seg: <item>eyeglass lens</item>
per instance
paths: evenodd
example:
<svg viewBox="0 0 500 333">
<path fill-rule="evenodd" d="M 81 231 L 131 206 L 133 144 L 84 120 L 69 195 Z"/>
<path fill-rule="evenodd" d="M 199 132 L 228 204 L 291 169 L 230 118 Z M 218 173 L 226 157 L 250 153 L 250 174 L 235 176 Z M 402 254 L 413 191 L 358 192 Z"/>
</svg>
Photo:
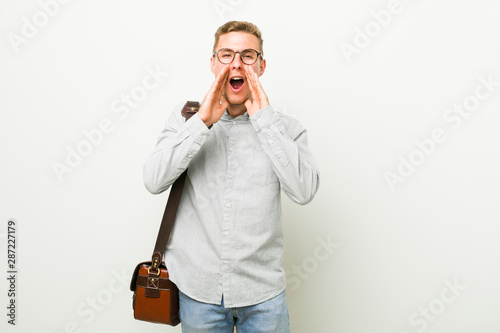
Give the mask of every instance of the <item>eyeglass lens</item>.
<svg viewBox="0 0 500 333">
<path fill-rule="evenodd" d="M 258 55 L 258 53 L 254 50 L 250 49 L 244 50 L 240 52 L 236 52 L 230 49 L 222 49 L 217 52 L 218 59 L 222 62 L 220 63 L 228 64 L 232 62 L 234 58 L 236 53 L 240 53 L 241 60 L 246 64 L 249 65 L 253 64 L 257 61 Z"/>
</svg>

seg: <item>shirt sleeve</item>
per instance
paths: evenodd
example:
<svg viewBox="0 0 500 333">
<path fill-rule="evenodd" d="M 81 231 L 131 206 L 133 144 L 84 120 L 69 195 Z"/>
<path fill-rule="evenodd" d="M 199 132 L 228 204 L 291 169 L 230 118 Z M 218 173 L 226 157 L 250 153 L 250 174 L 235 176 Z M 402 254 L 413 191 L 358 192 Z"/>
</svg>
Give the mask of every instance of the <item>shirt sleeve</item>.
<svg viewBox="0 0 500 333">
<path fill-rule="evenodd" d="M 274 169 L 279 179 L 282 190 L 295 202 L 301 204 L 306 204 L 312 200 L 318 189 L 319 185 L 319 173 L 317 169 L 316 164 L 311 152 L 308 147 L 307 131 L 299 122 L 292 118 L 283 119 L 273 107 L 269 105 L 263 108 L 249 118 L 258 136 L 263 149 L 271 160 Z"/>
<path fill-rule="evenodd" d="M 182 106 L 178 106 L 172 113 L 166 123 L 165 127 L 159 136 L 155 149 L 147 159 L 144 166 L 144 183 L 146 187 L 151 193 L 156 194 L 161 193 L 170 187 L 173 183 L 188 167 L 192 159 L 197 153 L 210 134 L 210 131 L 196 113 L 186 122 L 181 113 Z"/>
</svg>

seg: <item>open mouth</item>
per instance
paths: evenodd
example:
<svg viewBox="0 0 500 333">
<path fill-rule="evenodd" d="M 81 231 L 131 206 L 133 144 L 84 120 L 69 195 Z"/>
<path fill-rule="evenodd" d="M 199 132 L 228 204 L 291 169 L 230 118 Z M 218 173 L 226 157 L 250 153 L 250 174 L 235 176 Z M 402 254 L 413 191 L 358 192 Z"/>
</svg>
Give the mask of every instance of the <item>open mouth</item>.
<svg viewBox="0 0 500 333">
<path fill-rule="evenodd" d="M 237 92 L 241 90 L 245 82 L 243 78 L 244 77 L 234 77 L 230 79 L 229 82 L 233 90 L 233 91 Z"/>
</svg>

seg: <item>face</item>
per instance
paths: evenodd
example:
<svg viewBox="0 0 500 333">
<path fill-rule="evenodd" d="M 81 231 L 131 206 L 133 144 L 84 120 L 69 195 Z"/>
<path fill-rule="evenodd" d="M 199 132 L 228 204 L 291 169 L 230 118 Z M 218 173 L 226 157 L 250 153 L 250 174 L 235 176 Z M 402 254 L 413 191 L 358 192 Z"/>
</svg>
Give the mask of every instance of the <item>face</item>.
<svg viewBox="0 0 500 333">
<path fill-rule="evenodd" d="M 247 65 L 242 62 L 238 52 L 229 66 L 229 76 L 225 86 L 223 94 L 230 104 L 235 106 L 243 104 L 250 97 L 250 90 L 245 73 L 244 66 L 250 66 L 259 77 L 264 73 L 266 65 L 266 61 L 259 56 L 257 62 L 252 65 Z M 252 34 L 244 32 L 231 32 L 221 36 L 215 49 L 217 51 L 222 48 L 232 49 L 234 51 L 242 51 L 246 49 L 253 49 L 261 52 L 259 45 L 258 38 Z M 221 63 L 215 54 L 211 59 L 211 70 L 216 77 L 226 65 Z M 235 82 L 234 78 L 243 78 L 243 84 Z"/>
</svg>

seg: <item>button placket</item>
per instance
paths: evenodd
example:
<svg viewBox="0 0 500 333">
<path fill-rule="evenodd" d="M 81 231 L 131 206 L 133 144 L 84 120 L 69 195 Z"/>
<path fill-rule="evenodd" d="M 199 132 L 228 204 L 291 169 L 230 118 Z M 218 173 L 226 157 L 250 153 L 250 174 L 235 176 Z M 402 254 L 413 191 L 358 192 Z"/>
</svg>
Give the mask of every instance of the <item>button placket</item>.
<svg viewBox="0 0 500 333">
<path fill-rule="evenodd" d="M 231 237 L 232 233 L 232 225 L 234 217 L 233 210 L 234 209 L 233 200 L 234 196 L 233 183 L 234 168 L 236 165 L 234 150 L 235 152 L 235 138 L 234 127 L 230 125 L 227 129 L 227 171 L 225 182 L 224 196 L 223 201 L 223 217 L 221 235 L 221 254 L 222 264 L 221 271 L 222 275 L 221 279 L 224 296 L 228 301 L 231 297 L 231 275 L 233 270 L 231 254 L 232 252 L 232 241 Z M 235 124 L 237 122 L 233 121 L 231 124 Z"/>
</svg>

